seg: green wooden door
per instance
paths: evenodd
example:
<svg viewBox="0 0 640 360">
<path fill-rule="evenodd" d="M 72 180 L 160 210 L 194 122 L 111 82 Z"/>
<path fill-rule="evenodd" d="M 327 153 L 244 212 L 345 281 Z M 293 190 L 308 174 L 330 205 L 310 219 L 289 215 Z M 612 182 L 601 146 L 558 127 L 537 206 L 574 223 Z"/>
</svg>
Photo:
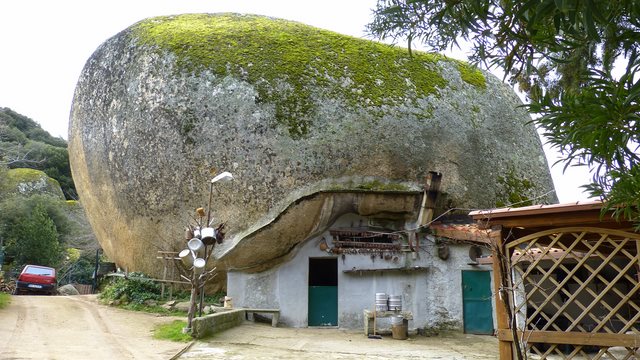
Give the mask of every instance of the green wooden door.
<svg viewBox="0 0 640 360">
<path fill-rule="evenodd" d="M 337 316 L 338 312 L 337 259 L 333 258 L 328 258 L 317 259 L 309 258 L 309 265 L 308 317 L 308 326 L 338 326 Z"/>
<path fill-rule="evenodd" d="M 464 332 L 474 334 L 493 334 L 494 330 L 493 325 L 493 317 L 491 285 L 491 277 L 489 271 L 466 271 L 462 270 L 463 304 Z"/>
</svg>

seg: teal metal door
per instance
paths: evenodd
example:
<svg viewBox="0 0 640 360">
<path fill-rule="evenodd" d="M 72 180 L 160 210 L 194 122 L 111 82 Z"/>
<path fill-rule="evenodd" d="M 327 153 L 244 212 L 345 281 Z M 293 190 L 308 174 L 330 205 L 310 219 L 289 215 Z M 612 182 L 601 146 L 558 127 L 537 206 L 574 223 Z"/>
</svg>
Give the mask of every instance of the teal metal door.
<svg viewBox="0 0 640 360">
<path fill-rule="evenodd" d="M 463 310 L 464 332 L 472 334 L 494 334 L 491 284 L 491 277 L 489 271 L 466 271 L 462 270 L 462 277 L 463 299 Z"/>
<path fill-rule="evenodd" d="M 328 258 L 317 259 L 309 258 L 309 265 L 308 317 L 308 326 L 337 326 L 338 300 L 337 259 L 333 258 Z"/>
</svg>

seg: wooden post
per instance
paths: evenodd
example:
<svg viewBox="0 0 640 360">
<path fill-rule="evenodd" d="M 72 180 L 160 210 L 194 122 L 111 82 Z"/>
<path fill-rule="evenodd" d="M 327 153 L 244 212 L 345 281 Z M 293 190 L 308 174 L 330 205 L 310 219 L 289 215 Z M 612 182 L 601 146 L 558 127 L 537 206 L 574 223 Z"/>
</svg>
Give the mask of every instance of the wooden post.
<svg viewBox="0 0 640 360">
<path fill-rule="evenodd" d="M 439 189 L 442 177 L 441 173 L 431 171 L 426 177 L 425 180 L 424 192 L 421 206 L 420 211 L 418 217 L 418 226 L 423 226 L 429 224 L 433 218 L 433 214 L 439 192 Z"/>
<path fill-rule="evenodd" d="M 636 256 L 637 260 L 636 273 L 635 279 L 639 282 L 640 282 L 640 240 L 635 240 L 636 244 Z"/>
<path fill-rule="evenodd" d="M 173 298 L 173 292 L 174 284 L 172 283 L 170 283 L 169 288 L 169 293 L 168 300 L 172 300 Z M 174 269 L 175 265 L 172 263 L 171 269 L 171 273 L 170 275 L 171 279 L 173 279 L 175 274 Z"/>
<path fill-rule="evenodd" d="M 493 274 L 494 288 L 496 292 L 495 302 L 496 320 L 499 332 L 503 330 L 509 331 L 510 327 L 507 309 L 507 304 L 504 300 L 508 293 L 504 290 L 503 283 L 503 276 L 501 268 L 501 262 L 505 259 L 502 259 L 503 253 L 500 249 L 504 249 L 501 226 L 493 226 L 490 233 L 493 262 L 492 266 Z M 513 360 L 512 342 L 505 339 L 499 339 L 499 360 Z"/>
<path fill-rule="evenodd" d="M 164 280 L 166 280 L 167 274 L 167 260 L 166 256 L 163 256 L 163 278 L 162 276 L 163 281 L 161 284 L 161 299 L 164 299 L 165 291 L 165 284 Z"/>
</svg>

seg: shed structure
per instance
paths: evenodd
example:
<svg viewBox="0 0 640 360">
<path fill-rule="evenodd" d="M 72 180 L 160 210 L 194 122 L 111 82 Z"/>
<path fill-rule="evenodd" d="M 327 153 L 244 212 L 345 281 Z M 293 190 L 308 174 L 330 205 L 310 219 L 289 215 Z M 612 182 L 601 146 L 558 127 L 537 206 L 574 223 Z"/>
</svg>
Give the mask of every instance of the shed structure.
<svg viewBox="0 0 640 360">
<path fill-rule="evenodd" d="M 229 269 L 227 276 L 227 295 L 233 298 L 234 306 L 253 308 L 276 308 L 280 310 L 280 324 L 292 327 L 336 327 L 344 329 L 364 329 L 366 333 L 372 330 L 374 308 L 376 315 L 378 332 L 389 333 L 394 317 L 402 316 L 407 321 L 409 332 L 455 330 L 476 334 L 493 334 L 495 327 L 491 271 L 470 259 L 470 253 L 477 253 L 478 257 L 490 253 L 485 234 L 468 229 L 470 225 L 437 223 L 429 227 L 429 233 L 412 234 L 401 227 L 382 231 L 373 225 L 380 219 L 348 213 L 341 216 L 324 231 L 303 241 L 293 249 L 285 262 L 257 272 L 240 269 Z M 395 310 L 389 305 L 389 311 L 378 309 L 377 295 L 388 295 L 389 303 L 396 297 L 400 308 Z"/>
<path fill-rule="evenodd" d="M 514 209 L 508 208 L 473 212 L 469 214 L 482 228 L 490 228 L 494 244 L 493 255 L 494 285 L 498 292 L 496 299 L 496 316 L 501 360 L 523 358 L 523 354 L 534 354 L 540 359 L 640 359 L 640 255 L 640 234 L 634 231 L 632 223 L 615 221 L 609 212 L 601 217 L 602 202 L 597 201 L 532 206 Z"/>
</svg>

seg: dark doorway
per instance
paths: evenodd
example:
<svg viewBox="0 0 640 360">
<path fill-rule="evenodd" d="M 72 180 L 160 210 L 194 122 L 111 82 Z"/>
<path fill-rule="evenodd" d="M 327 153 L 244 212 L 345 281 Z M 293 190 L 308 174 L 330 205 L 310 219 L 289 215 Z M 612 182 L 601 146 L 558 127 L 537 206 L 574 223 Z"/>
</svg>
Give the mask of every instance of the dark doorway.
<svg viewBox="0 0 640 360">
<path fill-rule="evenodd" d="M 309 277 L 308 281 L 309 285 L 308 299 L 308 326 L 337 326 L 338 300 L 338 281 L 337 258 L 309 258 Z"/>
</svg>

